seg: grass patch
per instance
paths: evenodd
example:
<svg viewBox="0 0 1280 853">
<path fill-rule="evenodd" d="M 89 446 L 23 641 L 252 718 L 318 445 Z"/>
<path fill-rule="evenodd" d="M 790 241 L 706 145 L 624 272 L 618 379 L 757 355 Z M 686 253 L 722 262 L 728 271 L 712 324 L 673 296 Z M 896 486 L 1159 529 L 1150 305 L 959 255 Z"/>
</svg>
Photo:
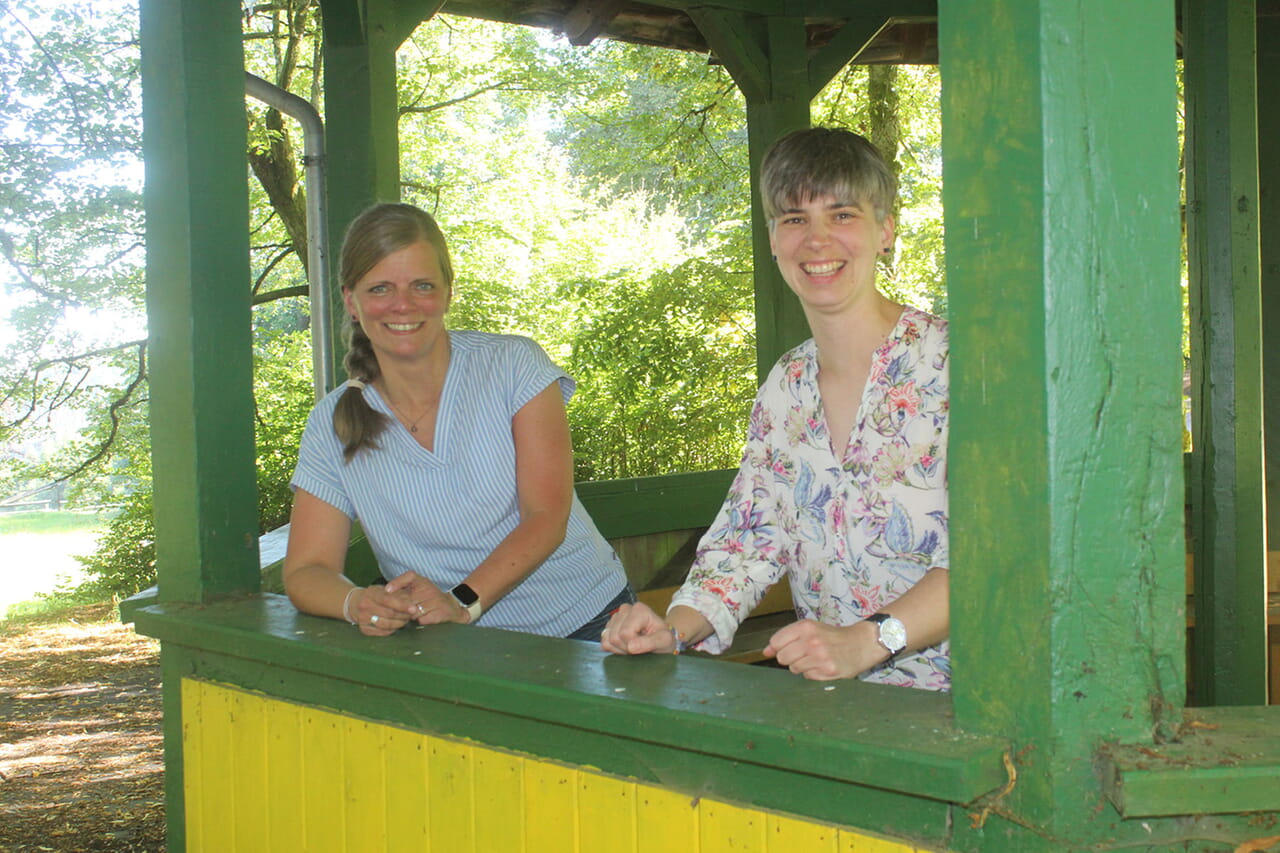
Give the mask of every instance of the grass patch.
<svg viewBox="0 0 1280 853">
<path fill-rule="evenodd" d="M 0 536 L 8 534 L 54 534 L 71 532 L 88 531 L 105 528 L 110 518 L 109 514 L 97 512 L 51 511 L 0 513 Z"/>
<path fill-rule="evenodd" d="M 60 589 L 48 594 L 38 594 L 32 599 L 12 604 L 0 616 L 0 625 L 10 626 L 17 623 L 63 619 L 74 616 L 84 622 L 87 611 L 98 614 L 97 618 L 108 618 L 119 619 L 116 602 L 108 596 L 104 599 L 103 591 L 86 586 L 69 589 Z"/>
</svg>

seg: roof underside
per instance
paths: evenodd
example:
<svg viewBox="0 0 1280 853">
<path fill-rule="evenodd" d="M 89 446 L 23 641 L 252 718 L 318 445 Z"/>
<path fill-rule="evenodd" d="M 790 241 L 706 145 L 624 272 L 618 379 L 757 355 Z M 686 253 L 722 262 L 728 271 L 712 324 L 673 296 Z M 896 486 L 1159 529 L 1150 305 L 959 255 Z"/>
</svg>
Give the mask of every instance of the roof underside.
<svg viewBox="0 0 1280 853">
<path fill-rule="evenodd" d="M 709 54 L 715 62 L 714 53 L 689 15 L 680 9 L 623 0 L 447 0 L 441 11 L 446 13 L 543 28 L 562 34 L 573 44 L 587 44 L 598 37 Z M 937 64 L 937 21 L 931 17 L 892 18 L 858 53 L 852 61 L 859 63 Z M 814 52 L 824 46 L 845 23 L 845 19 L 837 17 L 810 17 L 805 19 L 809 49 Z"/>
</svg>

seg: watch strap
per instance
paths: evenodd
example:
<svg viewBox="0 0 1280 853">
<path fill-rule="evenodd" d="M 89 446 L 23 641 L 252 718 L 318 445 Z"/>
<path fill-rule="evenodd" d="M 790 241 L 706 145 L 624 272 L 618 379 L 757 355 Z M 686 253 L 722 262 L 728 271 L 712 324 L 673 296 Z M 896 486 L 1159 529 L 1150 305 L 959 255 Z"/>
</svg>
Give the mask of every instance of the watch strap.
<svg viewBox="0 0 1280 853">
<path fill-rule="evenodd" d="M 469 614 L 469 623 L 475 623 L 484 611 L 478 595 L 467 583 L 461 583 L 450 589 L 450 594 Z"/>
</svg>

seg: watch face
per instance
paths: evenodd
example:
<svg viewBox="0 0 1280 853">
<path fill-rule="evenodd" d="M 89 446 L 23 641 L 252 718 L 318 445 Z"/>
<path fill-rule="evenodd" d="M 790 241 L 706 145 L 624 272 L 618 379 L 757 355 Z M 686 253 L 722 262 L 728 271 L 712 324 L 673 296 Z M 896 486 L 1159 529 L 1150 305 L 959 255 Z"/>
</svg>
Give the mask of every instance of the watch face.
<svg viewBox="0 0 1280 853">
<path fill-rule="evenodd" d="M 450 592 L 452 596 L 456 599 L 465 607 L 469 607 L 478 601 L 478 594 L 466 584 L 462 583 L 454 587 Z"/>
<path fill-rule="evenodd" d="M 903 649 L 906 644 L 906 632 L 904 624 L 899 620 L 893 617 L 889 617 L 880 622 L 879 640 L 890 652 L 895 654 Z"/>
</svg>

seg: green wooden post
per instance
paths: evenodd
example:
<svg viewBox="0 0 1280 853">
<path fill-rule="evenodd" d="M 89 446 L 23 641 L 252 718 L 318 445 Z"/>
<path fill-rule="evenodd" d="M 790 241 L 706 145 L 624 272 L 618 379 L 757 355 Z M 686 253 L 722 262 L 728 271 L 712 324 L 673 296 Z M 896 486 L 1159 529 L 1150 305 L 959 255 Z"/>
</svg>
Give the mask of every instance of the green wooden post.
<svg viewBox="0 0 1280 853">
<path fill-rule="evenodd" d="M 1092 839 L 1127 835 L 1093 777 L 1091 754 L 1100 741 L 1154 742 L 1180 705 L 1183 688 L 1183 572 L 1177 161 L 1172 7 L 1159 0 L 1115 4 L 1106 0 L 944 0 L 940 5 L 947 258 L 952 347 L 951 519 L 953 532 L 952 629 L 955 719 L 960 728 L 1009 737 L 1017 780 L 1000 806 L 1013 821 L 1044 828 L 1043 850 L 1071 849 Z"/>
<path fill-rule="evenodd" d="M 140 10 L 144 99 L 150 409 L 160 596 L 163 600 L 197 602 L 258 589 L 257 512 L 253 419 L 248 206 L 245 158 L 246 128 L 241 27 L 238 5 L 190 0 L 143 0 Z"/>
<path fill-rule="evenodd" d="M 1258 705 L 1266 700 L 1265 541 L 1263 469 L 1260 256 L 1258 228 L 1258 164 L 1254 3 L 1235 0 L 1184 0 L 1183 12 L 1187 153 L 1187 221 L 1191 324 L 1193 414 L 1192 494 L 1195 583 L 1195 627 L 1193 637 L 1193 693 L 1197 705 Z"/>
<path fill-rule="evenodd" d="M 713 8 L 692 8 L 688 12 L 742 92 L 746 105 L 751 196 L 756 333 L 757 377 L 761 382 L 782 353 L 809 337 L 808 327 L 797 299 L 781 277 L 771 256 L 768 227 L 759 195 L 758 178 L 760 162 L 771 143 L 788 131 L 810 126 L 809 103 L 813 96 L 808 83 L 804 20 L 793 17 L 764 18 Z"/>
<path fill-rule="evenodd" d="M 1272 332 L 1263 339 L 1263 385 L 1266 470 L 1265 474 L 1268 550 L 1274 550 L 1280 541 L 1280 331 L 1280 296 L 1280 150 L 1271 144 L 1259 147 L 1259 230 L 1261 257 L 1262 328 Z M 1271 2 L 1269 15 L 1259 14 L 1257 21 L 1257 68 L 1258 138 L 1268 140 L 1280 139 L 1280 4 Z M 1280 697 L 1271 696 L 1271 701 L 1280 701 Z"/>
<path fill-rule="evenodd" d="M 322 0 L 324 39 L 324 75 L 326 143 L 327 158 L 326 187 L 329 203 L 329 234 L 334 278 L 330 290 L 334 346 L 332 371 L 338 382 L 346 378 L 342 365 L 345 352 L 341 330 L 345 313 L 338 280 L 342 239 L 348 224 L 359 212 L 375 202 L 399 200 L 398 109 L 396 83 L 396 50 L 400 42 L 391 23 L 396 18 L 388 0 Z"/>
<path fill-rule="evenodd" d="M 361 211 L 374 202 L 395 201 L 400 198 L 396 52 L 415 27 L 438 11 L 444 0 L 321 0 L 323 14 L 326 141 L 329 166 L 325 177 L 330 208 L 329 235 L 335 280 L 330 291 L 335 342 L 343 340 L 340 331 L 345 313 L 338 283 L 340 245 L 348 223 Z M 334 348 L 334 377 L 346 378 L 342 366 L 344 347 L 340 344 Z"/>
<path fill-rule="evenodd" d="M 882 9 L 862 8 L 823 49 L 810 56 L 803 16 L 757 16 L 706 7 L 694 7 L 687 11 L 737 84 L 746 102 L 751 192 L 756 328 L 757 375 L 762 381 L 781 354 L 811 336 L 800 304 L 781 277 L 770 253 L 768 224 L 759 193 L 759 166 L 768 147 L 783 134 L 810 125 L 810 102 L 889 18 L 889 4 L 881 4 Z M 913 2 L 914 9 L 933 5 Z"/>
</svg>

